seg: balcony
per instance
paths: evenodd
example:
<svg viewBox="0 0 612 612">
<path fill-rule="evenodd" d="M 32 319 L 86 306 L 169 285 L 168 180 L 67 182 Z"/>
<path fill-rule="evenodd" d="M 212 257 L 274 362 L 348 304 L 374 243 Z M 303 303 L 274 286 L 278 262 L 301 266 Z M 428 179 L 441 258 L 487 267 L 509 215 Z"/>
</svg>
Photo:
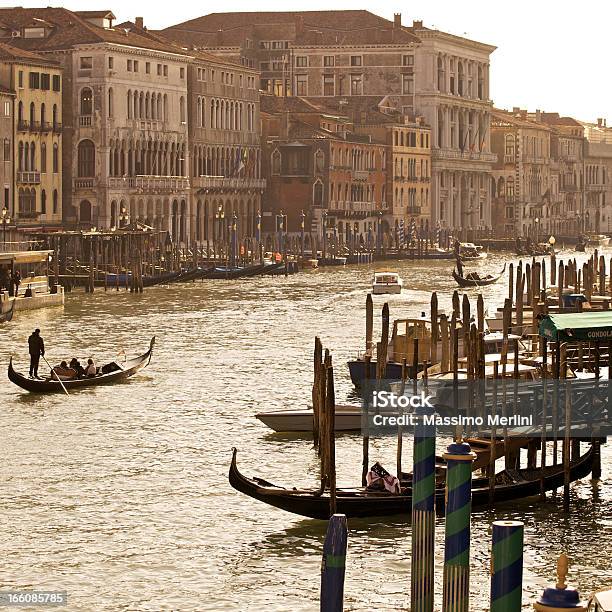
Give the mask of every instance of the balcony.
<svg viewBox="0 0 612 612">
<path fill-rule="evenodd" d="M 137 175 L 139 176 L 117 177 L 109 177 L 107 180 L 107 185 L 109 189 L 113 189 L 128 190 L 143 194 L 152 193 L 173 193 L 188 190 L 190 185 L 190 181 L 188 177 L 168 176 Z"/>
<path fill-rule="evenodd" d="M 17 218 L 19 219 L 28 220 L 37 220 L 41 213 L 39 211 L 33 210 L 19 210 L 17 214 Z"/>
<path fill-rule="evenodd" d="M 420 215 L 421 213 L 422 207 L 420 206 L 407 206 L 406 211 L 407 214 L 412 215 Z"/>
<path fill-rule="evenodd" d="M 30 121 L 29 124 L 29 131 L 32 132 L 39 132 L 41 128 L 41 126 L 40 122 L 34 121 Z"/>
<path fill-rule="evenodd" d="M 361 213 L 366 215 L 374 213 L 377 209 L 376 202 L 350 201 L 333 201 L 329 203 L 328 208 L 330 212 L 332 211 L 354 213 Z"/>
<path fill-rule="evenodd" d="M 160 120 L 156 120 L 146 119 L 148 120 L 140 119 L 131 119 L 131 125 L 132 129 L 139 130 L 143 130 L 162 131 L 164 128 L 164 122 Z"/>
<path fill-rule="evenodd" d="M 29 127 L 27 121 L 23 120 L 19 120 L 17 123 L 17 131 L 19 132 L 23 132 L 28 131 Z"/>
<path fill-rule="evenodd" d="M 74 190 L 85 189 L 93 189 L 97 184 L 97 178 L 92 177 L 90 178 L 77 178 L 73 179 L 73 184 Z"/>
<path fill-rule="evenodd" d="M 352 179 L 355 181 L 367 181 L 369 177 L 369 171 L 365 170 L 353 170 L 352 173 Z"/>
<path fill-rule="evenodd" d="M 456 160 L 479 161 L 489 163 L 495 163 L 498 159 L 496 154 L 487 152 L 469 151 L 463 151 L 455 149 L 445 149 L 432 149 L 432 159 L 437 160 Z"/>
<path fill-rule="evenodd" d="M 17 183 L 31 185 L 40 183 L 40 172 L 36 171 L 18 171 L 17 174 Z"/>
<path fill-rule="evenodd" d="M 55 133 L 61 133 L 62 131 L 62 124 L 60 123 L 55 122 L 52 126 L 52 131 Z"/>
<path fill-rule="evenodd" d="M 266 180 L 261 178 L 233 178 L 218 176 L 201 176 L 192 178 L 192 185 L 194 189 L 215 190 L 224 190 L 228 189 L 241 190 L 247 190 L 251 189 L 255 190 L 264 189 L 266 186 Z"/>
<path fill-rule="evenodd" d="M 87 115 L 83 116 L 79 116 L 79 126 L 82 127 L 91 127 L 92 125 L 92 116 L 90 115 Z"/>
<path fill-rule="evenodd" d="M 606 184 L 587 184 L 585 188 L 589 191 L 595 192 L 606 191 Z"/>
<path fill-rule="evenodd" d="M 43 132 L 50 132 L 52 129 L 52 127 L 50 123 L 48 122 L 41 122 L 40 126 L 40 130 Z"/>
</svg>

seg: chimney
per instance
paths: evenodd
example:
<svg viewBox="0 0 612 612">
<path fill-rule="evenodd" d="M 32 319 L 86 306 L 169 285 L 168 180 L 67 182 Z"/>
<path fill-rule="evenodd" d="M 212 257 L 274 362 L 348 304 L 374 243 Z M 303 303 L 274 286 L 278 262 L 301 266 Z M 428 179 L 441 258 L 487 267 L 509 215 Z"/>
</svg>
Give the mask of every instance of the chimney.
<svg viewBox="0 0 612 612">
<path fill-rule="evenodd" d="M 603 127 L 603 118 L 597 118 L 597 125 L 599 128 Z"/>
<path fill-rule="evenodd" d="M 135 26 L 140 29 L 144 29 L 144 24 L 143 17 L 135 17 Z"/>
<path fill-rule="evenodd" d="M 394 13 L 394 28 L 398 28 L 397 29 L 401 28 L 401 13 Z"/>
<path fill-rule="evenodd" d="M 513 111 L 512 111 L 514 115 L 516 115 L 520 114 L 520 110 L 522 110 L 518 107 L 513 107 Z"/>
<path fill-rule="evenodd" d="M 421 20 L 413 20 L 413 29 L 422 29 L 423 27 L 423 21 Z"/>
<path fill-rule="evenodd" d="M 541 111 L 540 109 L 536 109 L 535 114 L 535 118 L 536 122 L 540 123 L 542 118 L 541 115 Z"/>
</svg>

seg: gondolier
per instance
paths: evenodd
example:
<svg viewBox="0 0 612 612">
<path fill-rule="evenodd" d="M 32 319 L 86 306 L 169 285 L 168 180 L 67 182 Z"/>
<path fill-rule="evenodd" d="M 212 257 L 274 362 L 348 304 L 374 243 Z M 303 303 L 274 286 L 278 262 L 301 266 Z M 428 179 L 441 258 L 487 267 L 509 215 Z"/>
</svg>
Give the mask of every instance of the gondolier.
<svg viewBox="0 0 612 612">
<path fill-rule="evenodd" d="M 40 356 L 44 356 L 45 351 L 43 338 L 40 335 L 40 329 L 36 328 L 28 339 L 29 352 L 30 356 L 30 365 L 29 374 L 30 378 L 40 378 L 38 375 L 38 371 Z"/>
</svg>

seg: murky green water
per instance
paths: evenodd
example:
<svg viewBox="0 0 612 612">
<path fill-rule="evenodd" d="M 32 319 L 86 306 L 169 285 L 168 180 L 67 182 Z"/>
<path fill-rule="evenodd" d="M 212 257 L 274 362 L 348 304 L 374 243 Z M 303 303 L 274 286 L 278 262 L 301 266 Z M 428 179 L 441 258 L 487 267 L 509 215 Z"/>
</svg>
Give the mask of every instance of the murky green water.
<svg viewBox="0 0 612 612">
<path fill-rule="evenodd" d="M 0 385 L 0 511 L 2 518 L 0 581 L 1 587 L 68 590 L 70 610 L 316 610 L 318 605 L 321 547 L 326 524 L 284 513 L 235 492 L 226 481 L 232 446 L 240 448 L 239 464 L 243 472 L 293 486 L 317 483 L 318 463 L 309 439 L 271 434 L 253 415 L 260 410 L 304 406 L 310 401 L 312 340 L 317 333 L 333 353 L 339 403 L 353 398 L 345 361 L 363 346 L 365 296 L 374 268 L 349 267 L 314 271 L 291 277 L 208 282 L 147 289 L 143 295 L 68 294 L 65 308 L 21 314 L 0 329 L 0 364 L 5 367 L 12 352 L 25 370 L 27 335 L 38 325 L 46 341 L 48 357 L 56 361 L 74 354 L 112 359 L 122 347 L 131 355 L 144 351 L 152 334 L 159 339 L 152 363 L 142 374 L 124 384 L 49 397 L 32 397 L 4 380 Z M 531 500 L 473 514 L 471 610 L 486 610 L 488 605 L 490 523 L 497 518 L 513 517 L 526 521 L 525 606 L 552 580 L 557 555 L 564 549 L 572 559 L 571 580 L 586 595 L 612 580 L 612 451 L 604 446 L 604 479 L 596 485 L 587 479 L 572 486 L 572 513 L 567 517 L 553 498 L 542 506 Z M 410 527 L 401 520 L 351 520 L 345 596 L 346 609 L 362 611 L 408 609 L 409 598 Z M 430 289 L 437 288 L 442 306 L 447 308 L 453 286 L 449 262 L 413 263 L 397 264 L 408 290 L 390 299 L 392 318 L 420 313 L 429 303 Z M 353 485 L 360 480 L 361 440 L 357 435 L 342 435 L 337 442 L 338 484 Z M 392 440 L 373 441 L 369 457 L 393 469 L 396 451 Z M 506 295 L 504 283 L 483 289 L 489 308 Z M 438 521 L 437 567 L 441 578 L 443 521 Z M 492 256 L 479 266 L 489 272 L 501 268 L 500 256 Z M 441 598 L 441 579 L 437 580 L 437 604 Z M 378 310 L 385 298 L 374 298 Z"/>
</svg>

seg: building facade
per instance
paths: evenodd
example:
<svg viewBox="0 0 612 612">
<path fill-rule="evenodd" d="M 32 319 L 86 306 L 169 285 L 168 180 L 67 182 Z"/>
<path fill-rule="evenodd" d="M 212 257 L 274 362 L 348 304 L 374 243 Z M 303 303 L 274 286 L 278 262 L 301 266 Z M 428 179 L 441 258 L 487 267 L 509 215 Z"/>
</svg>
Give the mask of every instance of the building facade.
<svg viewBox="0 0 612 612">
<path fill-rule="evenodd" d="M 14 93 L 13 102 L 4 101 L 4 116 L 10 105 L 10 120 L 14 128 L 14 136 L 11 140 L 13 150 L 10 157 L 13 179 L 7 193 L 7 178 L 4 184 L 3 206 L 10 200 L 8 208 L 15 223 L 21 226 L 35 227 L 60 225 L 62 218 L 62 168 L 61 164 L 62 150 L 62 71 L 60 66 L 49 58 L 0 42 L 0 85 Z M 4 159 L 8 156 L 5 139 Z"/>
<path fill-rule="evenodd" d="M 14 105 L 15 95 L 13 91 L 6 87 L 0 87 L 0 141 L 2 144 L 2 154 L 0 158 L 0 189 L 2 190 L 0 198 L 0 207 L 7 222 L 3 223 L 2 228 L 3 235 L 1 240 L 6 241 L 8 226 L 8 219 L 13 220 L 15 215 L 14 200 L 14 182 L 15 178 L 14 155 L 14 135 L 15 131 L 14 116 Z"/>
<path fill-rule="evenodd" d="M 215 13 L 163 30 L 165 34 L 184 44 L 201 46 L 245 64 L 251 64 L 261 69 L 261 88 L 277 96 L 306 96 L 340 104 L 345 99 L 362 99 L 370 97 L 383 108 L 410 117 L 423 116 L 431 129 L 431 223 L 455 230 L 484 229 L 491 227 L 491 167 L 496 158 L 490 149 L 489 57 L 495 47 L 424 27 L 422 22 L 416 21 L 409 27 L 403 26 L 398 13 L 391 22 L 366 11 L 309 11 L 273 13 Z"/>
</svg>

